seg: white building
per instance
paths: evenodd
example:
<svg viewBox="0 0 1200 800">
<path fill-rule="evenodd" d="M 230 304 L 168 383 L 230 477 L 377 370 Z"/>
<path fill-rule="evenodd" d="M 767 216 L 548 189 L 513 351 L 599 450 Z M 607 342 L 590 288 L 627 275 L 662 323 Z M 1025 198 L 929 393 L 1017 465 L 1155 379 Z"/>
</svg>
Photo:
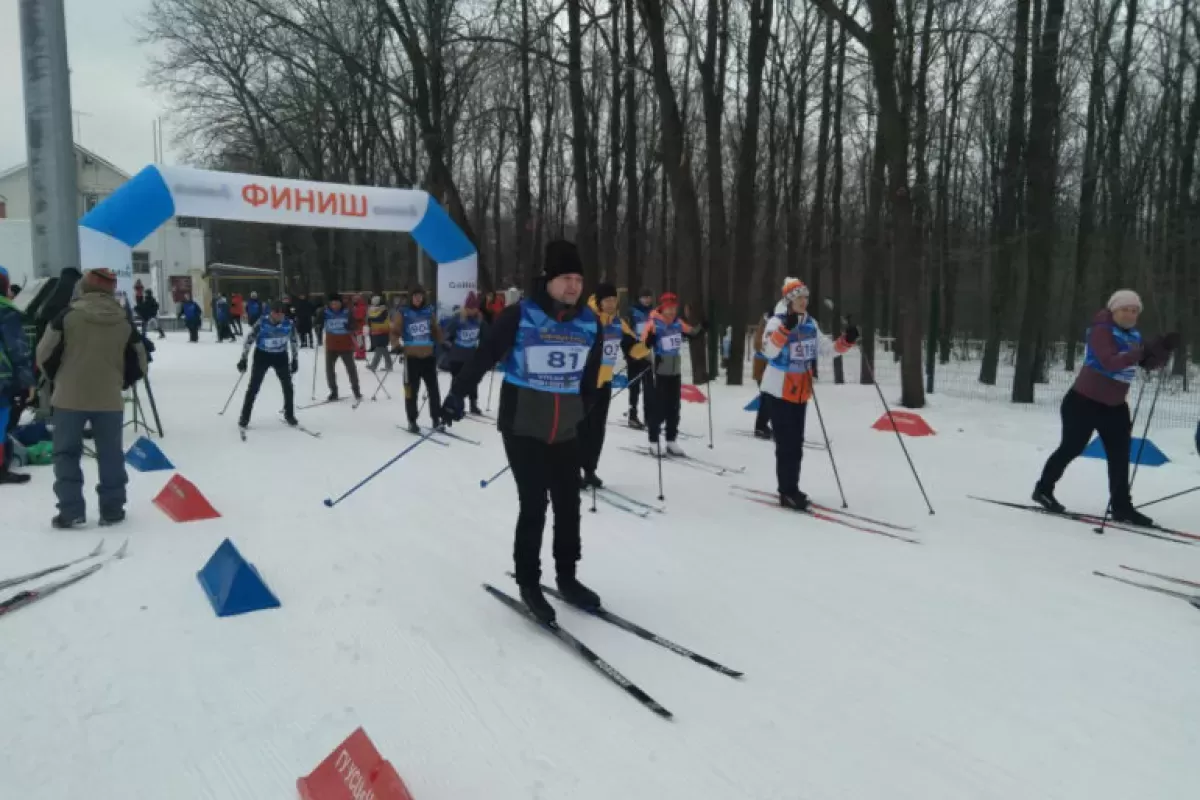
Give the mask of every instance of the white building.
<svg viewBox="0 0 1200 800">
<path fill-rule="evenodd" d="M 165 313 L 172 313 L 171 297 L 173 285 L 177 290 L 190 285 L 199 288 L 206 263 L 205 238 L 198 219 L 178 217 L 169 221 L 156 232 L 133 248 L 134 279 L 155 292 Z M 8 269 L 13 283 L 22 284 L 34 278 L 30 218 L 30 202 L 27 164 L 22 164 L 0 172 L 0 264 Z M 101 157 L 76 144 L 78 192 L 78 216 L 82 216 L 132 177 Z"/>
</svg>

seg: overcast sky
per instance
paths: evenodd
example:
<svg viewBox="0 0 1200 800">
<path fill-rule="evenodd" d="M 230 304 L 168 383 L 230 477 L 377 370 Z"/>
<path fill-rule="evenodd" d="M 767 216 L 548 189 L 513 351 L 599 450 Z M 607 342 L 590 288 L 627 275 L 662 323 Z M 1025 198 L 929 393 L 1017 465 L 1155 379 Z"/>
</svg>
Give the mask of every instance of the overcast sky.
<svg viewBox="0 0 1200 800">
<path fill-rule="evenodd" d="M 73 110 L 86 113 L 78 118 L 77 142 L 132 174 L 154 160 L 152 125 L 155 118 L 166 113 L 164 99 L 144 84 L 148 61 L 148 50 L 136 42 L 137 32 L 133 21 L 148 8 L 149 0 L 65 0 Z M 22 71 L 20 52 L 19 0 L 0 0 L 0 171 L 26 161 Z M 164 119 L 164 141 L 171 136 L 170 120 Z"/>
</svg>

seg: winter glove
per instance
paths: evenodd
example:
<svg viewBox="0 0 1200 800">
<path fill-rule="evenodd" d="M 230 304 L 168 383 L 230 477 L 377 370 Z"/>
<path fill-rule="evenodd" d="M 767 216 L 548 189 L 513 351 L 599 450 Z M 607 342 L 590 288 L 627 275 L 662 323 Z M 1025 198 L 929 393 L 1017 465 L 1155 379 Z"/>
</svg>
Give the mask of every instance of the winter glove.
<svg viewBox="0 0 1200 800">
<path fill-rule="evenodd" d="M 247 359 L 243 358 L 237 362 L 237 368 L 240 373 L 245 373 L 247 369 Z"/>
<path fill-rule="evenodd" d="M 298 359 L 292 359 L 290 366 L 290 370 L 291 374 L 295 375 L 299 370 L 299 364 Z"/>
<path fill-rule="evenodd" d="M 795 329 L 798 324 L 799 318 L 796 312 L 789 310 L 784 321 L 784 326 L 789 332 Z"/>
<path fill-rule="evenodd" d="M 1162 346 L 1169 352 L 1175 351 L 1181 345 L 1181 336 L 1179 332 L 1172 331 L 1163 336 L 1162 341 Z"/>
<path fill-rule="evenodd" d="M 464 418 L 465 412 L 463 399 L 452 393 L 447 395 L 443 403 L 441 417 L 443 424 L 449 427 L 453 422 L 460 421 Z"/>
<path fill-rule="evenodd" d="M 843 335 L 846 343 L 852 345 L 856 343 L 860 337 L 860 332 L 858 328 L 851 324 L 845 330 Z"/>
</svg>

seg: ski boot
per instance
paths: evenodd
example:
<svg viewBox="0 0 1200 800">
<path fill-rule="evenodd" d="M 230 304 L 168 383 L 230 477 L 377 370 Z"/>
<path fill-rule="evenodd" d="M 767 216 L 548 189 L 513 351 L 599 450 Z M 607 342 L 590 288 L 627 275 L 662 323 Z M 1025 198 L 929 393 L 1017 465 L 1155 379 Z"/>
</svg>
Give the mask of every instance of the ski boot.
<svg viewBox="0 0 1200 800">
<path fill-rule="evenodd" d="M 1154 527 L 1154 521 L 1150 518 L 1140 512 L 1130 504 L 1123 504 L 1119 506 L 1113 505 L 1112 518 L 1115 522 L 1141 527 L 1145 527 L 1150 528 Z"/>
<path fill-rule="evenodd" d="M 469 413 L 472 415 L 482 415 L 483 411 L 479 407 L 477 403 L 470 403 Z"/>
<path fill-rule="evenodd" d="M 126 517 L 126 513 L 122 508 L 109 511 L 102 511 L 99 522 L 100 527 L 108 527 L 113 526 L 125 521 Z"/>
<path fill-rule="evenodd" d="M 557 576 L 557 585 L 564 601 L 584 610 L 593 611 L 600 609 L 602 602 L 596 593 L 578 581 L 574 574 L 563 573 Z"/>
<path fill-rule="evenodd" d="M 1066 509 L 1054 496 L 1052 487 L 1048 488 L 1043 483 L 1039 481 L 1035 486 L 1032 496 L 1032 500 L 1040 506 L 1051 513 L 1060 514 L 1064 513 Z"/>
<path fill-rule="evenodd" d="M 299 423 L 297 419 L 291 414 L 285 414 L 284 417 L 285 424 L 286 424 L 290 427 L 297 427 Z"/>
<path fill-rule="evenodd" d="M 338 392 L 336 389 L 331 391 L 327 397 L 326 402 L 332 403 L 333 402 L 337 402 L 339 399 Z"/>
<path fill-rule="evenodd" d="M 756 428 L 754 431 L 755 438 L 769 441 L 773 439 L 773 432 L 769 429 Z"/>
<path fill-rule="evenodd" d="M 789 492 L 780 492 L 779 497 L 781 506 L 798 511 L 806 511 L 810 508 L 811 502 L 808 496 L 802 491 L 797 490 Z"/>
<path fill-rule="evenodd" d="M 22 485 L 28 483 L 31 479 L 28 474 L 13 472 L 6 468 L 0 469 L 0 485 Z"/>
<path fill-rule="evenodd" d="M 409 420 L 407 427 L 407 431 L 415 435 L 421 435 L 421 430 L 419 424 L 414 420 Z"/>
<path fill-rule="evenodd" d="M 671 456 L 685 458 L 686 454 L 680 446 L 674 441 L 668 441 L 666 445 L 666 452 Z"/>
<path fill-rule="evenodd" d="M 593 471 L 585 471 L 581 480 L 581 487 L 584 489 L 589 489 L 593 488 L 598 489 L 603 488 L 603 482 Z"/>
<path fill-rule="evenodd" d="M 526 607 L 539 623 L 545 625 L 553 625 L 556 621 L 556 614 L 554 608 L 547 602 L 540 585 L 534 584 L 520 586 L 520 597 Z"/>
<path fill-rule="evenodd" d="M 627 423 L 630 428 L 636 430 L 645 430 L 645 425 L 640 419 L 636 411 L 631 410 L 628 415 L 627 419 Z"/>
<path fill-rule="evenodd" d="M 68 530 L 82 527 L 86 525 L 86 519 L 83 515 L 75 516 L 68 515 L 61 512 L 51 519 L 51 524 L 53 528 L 61 530 Z"/>
</svg>

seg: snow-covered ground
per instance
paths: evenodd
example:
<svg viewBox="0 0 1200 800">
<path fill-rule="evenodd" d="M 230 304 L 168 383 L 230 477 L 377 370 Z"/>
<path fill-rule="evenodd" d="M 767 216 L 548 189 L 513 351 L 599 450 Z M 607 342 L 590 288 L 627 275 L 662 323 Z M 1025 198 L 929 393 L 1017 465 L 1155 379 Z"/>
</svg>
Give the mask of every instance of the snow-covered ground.
<svg viewBox="0 0 1200 800">
<path fill-rule="evenodd" d="M 882 411 L 872 386 L 821 384 L 819 397 L 852 511 L 917 527 L 918 547 L 749 502 L 728 491 L 735 484 L 774 489 L 772 445 L 729 433 L 750 426 L 751 387 L 713 389 L 715 448 L 696 438 L 681 443 L 698 456 L 748 468 L 745 475 L 719 477 L 668 463 L 663 466 L 668 513 L 643 520 L 605 505 L 585 515 L 582 575 L 612 610 L 746 673 L 738 682 L 566 608 L 560 621 L 676 714 L 671 723 L 649 713 L 556 641 L 481 591 L 482 581 L 507 588 L 517 498 L 510 478 L 479 488 L 505 461 L 496 431 L 471 421 L 454 428 L 484 445 L 422 446 L 335 509 L 322 506 L 415 440 L 394 427 L 404 419 L 399 380 L 387 382 L 394 399 L 316 408 L 299 414 L 319 441 L 282 426 L 279 388 L 268 375 L 246 444 L 234 430 L 241 389 L 226 417 L 216 415 L 236 380 L 237 347 L 172 337 L 161 346 L 151 375 L 166 434 L 162 449 L 224 516 L 212 521 L 176 525 L 150 503 L 171 473 L 131 473 L 128 524 L 106 531 L 110 548 L 130 536 L 131 556 L 53 597 L 0 619 L 0 798 L 148 800 L 295 798 L 295 783 L 361 724 L 420 800 L 650 800 L 708 798 L 759 800 L 1034 800 L 1040 798 L 1191 800 L 1200 784 L 1200 614 L 1186 603 L 1092 576 L 1124 564 L 1200 580 L 1200 550 L 1120 532 L 1096 537 L 1086 525 L 978 503 L 968 493 L 1023 502 L 1059 431 L 1055 408 L 1037 413 L 935 397 L 923 414 L 939 435 L 906 440 L 938 513 L 929 517 L 893 435 L 870 429 Z M 43 466 L 29 486 L 1 491 L 0 579 L 81 555 L 99 540 L 102 530 L 52 531 L 52 475 Z M 224 538 L 231 537 L 282 600 L 281 609 L 217 619 L 194 575 Z M 1143 500 L 1200 483 L 1191 430 L 1151 432 L 1174 464 L 1138 472 L 1134 495 Z M 600 473 L 611 486 L 649 501 L 657 496 L 655 462 L 622 450 L 642 436 L 611 425 Z M 1070 508 L 1104 512 L 1104 463 L 1084 458 L 1071 467 L 1058 495 Z M 839 505 L 827 454 L 809 450 L 801 485 L 821 502 Z M 1150 509 L 1163 524 L 1200 531 L 1200 493 Z M 706 408 L 684 403 L 684 431 L 706 434 Z M 313 353 L 303 350 L 299 398 L 310 396 Z M 628 407 L 623 395 L 614 404 L 613 421 Z M 368 397 L 375 381 L 361 369 Z"/>
</svg>

